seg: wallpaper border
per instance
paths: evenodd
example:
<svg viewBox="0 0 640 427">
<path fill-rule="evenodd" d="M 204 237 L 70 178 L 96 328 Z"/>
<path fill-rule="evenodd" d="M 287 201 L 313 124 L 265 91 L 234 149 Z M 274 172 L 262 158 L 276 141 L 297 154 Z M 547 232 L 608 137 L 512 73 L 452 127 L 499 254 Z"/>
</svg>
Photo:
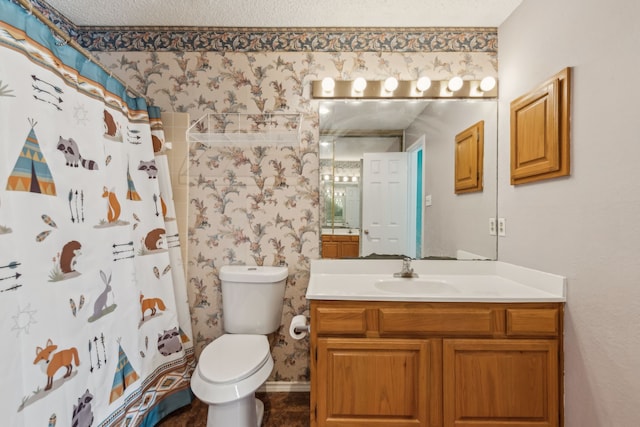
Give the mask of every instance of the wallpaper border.
<svg viewBox="0 0 640 427">
<path fill-rule="evenodd" d="M 497 53 L 498 45 L 497 27 L 473 27 L 366 28 L 362 27 L 336 28 L 327 27 L 271 28 L 198 27 L 117 27 L 77 26 L 55 9 L 42 0 L 31 0 L 33 5 L 55 25 L 67 33 L 88 51 L 111 52 L 147 51 L 154 52 L 212 51 L 217 52 L 474 52 Z"/>
<path fill-rule="evenodd" d="M 80 45 L 91 51 L 153 51 L 157 52 L 186 51 L 247 52 L 497 52 L 497 30 L 493 28 L 294 28 L 215 28 L 145 27 L 138 28 L 116 27 L 79 27 L 77 40 Z"/>
<path fill-rule="evenodd" d="M 78 33 L 78 28 L 76 25 L 50 5 L 42 0 L 29 0 L 32 7 L 41 13 L 53 24 L 64 31 L 72 38 L 76 38 Z M 8 0 L 11 2 L 23 7 L 18 0 Z"/>
</svg>

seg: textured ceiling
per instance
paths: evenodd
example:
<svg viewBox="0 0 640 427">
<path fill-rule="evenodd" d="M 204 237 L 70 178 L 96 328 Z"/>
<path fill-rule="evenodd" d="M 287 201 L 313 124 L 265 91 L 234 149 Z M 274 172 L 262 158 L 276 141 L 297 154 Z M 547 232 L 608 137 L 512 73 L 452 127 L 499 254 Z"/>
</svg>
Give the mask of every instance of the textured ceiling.
<svg viewBox="0 0 640 427">
<path fill-rule="evenodd" d="M 47 0 L 45 1 L 78 26 L 203 26 L 226 27 L 498 27 L 523 0 L 296 0 L 87 0 Z"/>
</svg>

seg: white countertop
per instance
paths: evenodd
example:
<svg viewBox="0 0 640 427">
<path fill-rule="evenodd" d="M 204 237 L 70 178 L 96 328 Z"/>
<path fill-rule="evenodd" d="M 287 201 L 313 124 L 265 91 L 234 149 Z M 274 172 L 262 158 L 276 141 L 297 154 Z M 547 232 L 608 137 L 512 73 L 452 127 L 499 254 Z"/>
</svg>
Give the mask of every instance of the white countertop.
<svg viewBox="0 0 640 427">
<path fill-rule="evenodd" d="M 356 228 L 323 228 L 322 230 L 322 234 L 325 235 L 350 235 L 359 236 L 360 232 L 360 229 Z"/>
<path fill-rule="evenodd" d="M 415 279 L 394 278 L 393 273 L 401 270 L 402 260 L 367 260 L 312 260 L 310 280 L 306 295 L 306 299 L 384 301 L 435 302 L 566 302 L 566 278 L 560 276 L 497 261 L 412 260 L 412 267 L 419 277 Z"/>
</svg>

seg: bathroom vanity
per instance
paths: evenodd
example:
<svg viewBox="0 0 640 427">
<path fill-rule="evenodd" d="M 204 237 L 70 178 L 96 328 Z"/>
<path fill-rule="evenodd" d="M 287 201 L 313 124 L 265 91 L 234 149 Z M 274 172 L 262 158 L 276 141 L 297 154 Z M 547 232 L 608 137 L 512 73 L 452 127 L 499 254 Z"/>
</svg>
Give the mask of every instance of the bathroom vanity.
<svg viewBox="0 0 640 427">
<path fill-rule="evenodd" d="M 565 278 L 492 261 L 414 261 L 414 268 L 419 276 L 415 279 L 393 278 L 393 272 L 401 267 L 401 261 L 331 261 L 313 261 L 307 297 L 310 301 L 311 329 L 311 426 L 427 426 L 431 427 L 558 426 L 562 424 L 562 328 Z"/>
<path fill-rule="evenodd" d="M 333 258 L 337 259 L 344 258 L 357 258 L 360 252 L 359 247 L 359 235 L 355 234 L 323 234 L 321 238 L 322 246 L 322 258 Z"/>
</svg>

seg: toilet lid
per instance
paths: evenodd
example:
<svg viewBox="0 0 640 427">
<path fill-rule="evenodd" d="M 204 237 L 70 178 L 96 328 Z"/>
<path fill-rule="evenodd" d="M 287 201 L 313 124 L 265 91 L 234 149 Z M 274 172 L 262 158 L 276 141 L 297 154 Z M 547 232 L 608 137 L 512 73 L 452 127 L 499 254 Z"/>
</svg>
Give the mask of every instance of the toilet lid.
<svg viewBox="0 0 640 427">
<path fill-rule="evenodd" d="M 269 344 L 266 336 L 262 335 L 230 334 L 224 334 L 205 347 L 199 358 L 198 367 L 200 373 L 206 380 L 216 383 L 226 383 L 242 380 L 255 372 L 266 362 L 270 356 Z"/>
</svg>

